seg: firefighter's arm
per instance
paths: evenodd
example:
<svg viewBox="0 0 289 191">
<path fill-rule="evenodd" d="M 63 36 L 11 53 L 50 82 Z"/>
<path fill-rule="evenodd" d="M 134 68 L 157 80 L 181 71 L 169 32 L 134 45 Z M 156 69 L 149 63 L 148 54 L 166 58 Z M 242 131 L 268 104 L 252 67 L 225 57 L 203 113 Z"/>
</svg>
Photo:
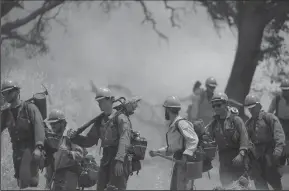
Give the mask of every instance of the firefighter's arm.
<svg viewBox="0 0 289 191">
<path fill-rule="evenodd" d="M 240 151 L 243 150 L 247 151 L 249 147 L 250 142 L 249 141 L 248 133 L 245 125 L 243 121 L 239 116 L 235 116 L 235 124 L 239 134 L 240 134 L 240 147 L 239 149 Z"/>
<path fill-rule="evenodd" d="M 187 121 L 183 120 L 181 121 L 180 121 L 178 126 L 180 131 L 183 136 L 185 140 L 185 151 L 182 153 L 185 155 L 193 156 L 194 152 L 196 151 L 199 140 L 197 135 L 193 128 Z"/>
<path fill-rule="evenodd" d="M 276 101 L 277 97 L 275 96 L 272 100 L 269 107 L 268 112 L 270 113 L 274 113 L 276 109 Z"/>
<path fill-rule="evenodd" d="M 119 135 L 120 135 L 119 139 L 118 150 L 115 159 L 116 160 L 123 162 L 127 152 L 128 147 L 130 146 L 131 128 L 131 124 L 128 118 L 128 117 L 123 114 L 120 114 L 117 118 L 118 127 Z"/>
<path fill-rule="evenodd" d="M 275 115 L 269 113 L 267 116 L 264 116 L 268 119 L 265 119 L 269 122 L 272 129 L 274 139 L 275 143 L 274 154 L 281 156 L 283 149 L 285 145 L 285 134 L 283 130 L 282 126 L 278 119 Z"/>
<path fill-rule="evenodd" d="M 83 149 L 79 146 L 74 144 L 73 147 L 72 151 L 70 151 L 70 153 L 72 157 L 75 161 L 79 162 L 83 159 L 85 152 L 84 154 L 84 149 Z"/>
<path fill-rule="evenodd" d="M 181 102 L 188 101 L 192 100 L 193 95 L 189 95 L 189 96 L 182 98 L 180 98 L 180 100 Z"/>
<path fill-rule="evenodd" d="M 157 150 L 156 149 L 156 153 L 167 156 L 169 156 L 173 155 L 173 152 L 170 151 L 167 146 L 163 146 L 165 147 L 162 147 Z"/>
<path fill-rule="evenodd" d="M 6 128 L 5 120 L 6 116 L 5 118 L 6 114 L 3 112 L 5 111 L 1 111 L 1 134 Z M 6 110 L 6 112 L 7 112 L 7 111 Z"/>
<path fill-rule="evenodd" d="M 90 130 L 87 134 L 86 136 L 81 135 L 77 135 L 77 136 L 71 139 L 72 142 L 82 147 L 87 148 L 91 147 L 98 144 L 99 136 L 99 125 L 98 121 L 94 123 Z"/>
<path fill-rule="evenodd" d="M 35 145 L 38 146 L 44 146 L 45 135 L 45 131 L 43 119 L 41 114 L 37 107 L 33 104 L 30 104 L 29 102 L 27 110 L 28 108 L 28 110 L 31 122 L 33 125 L 34 129 L 34 133 Z"/>
</svg>

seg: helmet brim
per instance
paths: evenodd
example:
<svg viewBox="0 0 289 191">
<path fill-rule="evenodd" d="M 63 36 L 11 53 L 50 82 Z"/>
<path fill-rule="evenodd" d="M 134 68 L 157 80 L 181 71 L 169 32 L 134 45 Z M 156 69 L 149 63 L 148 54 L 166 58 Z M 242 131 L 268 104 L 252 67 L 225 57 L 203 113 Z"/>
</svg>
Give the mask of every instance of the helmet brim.
<svg viewBox="0 0 289 191">
<path fill-rule="evenodd" d="M 47 119 L 45 120 L 44 121 L 44 122 L 49 123 L 54 123 L 60 121 L 60 119 Z"/>
<path fill-rule="evenodd" d="M 15 88 L 16 87 L 8 87 L 10 88 L 6 88 L 2 90 L 1 89 L 1 93 L 3 93 L 11 90 Z"/>
<path fill-rule="evenodd" d="M 181 106 L 171 106 L 163 105 L 164 108 L 181 108 Z"/>
<path fill-rule="evenodd" d="M 228 101 L 224 99 L 213 99 L 215 100 L 211 100 L 211 104 L 220 103 L 225 103 Z"/>
<path fill-rule="evenodd" d="M 217 84 L 205 84 L 208 86 L 212 88 L 218 87 L 217 86 Z"/>
<path fill-rule="evenodd" d="M 245 105 L 244 107 L 248 109 L 254 108 L 257 104 L 253 104 L 249 105 Z"/>
<path fill-rule="evenodd" d="M 98 101 L 99 101 L 105 98 L 106 97 L 96 97 L 95 100 Z"/>
</svg>

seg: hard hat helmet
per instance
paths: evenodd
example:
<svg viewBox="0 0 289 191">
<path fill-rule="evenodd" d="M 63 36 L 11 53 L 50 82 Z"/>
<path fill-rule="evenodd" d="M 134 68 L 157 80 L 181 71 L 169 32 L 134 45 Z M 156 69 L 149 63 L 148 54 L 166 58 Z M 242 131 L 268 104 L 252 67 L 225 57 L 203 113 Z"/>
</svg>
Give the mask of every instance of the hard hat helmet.
<svg viewBox="0 0 289 191">
<path fill-rule="evenodd" d="M 228 101 L 228 97 L 225 93 L 221 92 L 215 92 L 213 95 L 212 100 L 211 98 L 211 103 L 215 102 L 219 102 L 219 101 L 223 102 L 227 102 Z"/>
<path fill-rule="evenodd" d="M 245 101 L 244 106 L 248 108 L 252 108 L 256 106 L 256 104 L 260 103 L 260 101 L 258 97 L 256 95 L 252 94 L 248 94 L 245 99 Z"/>
<path fill-rule="evenodd" d="M 286 79 L 282 81 L 280 87 L 282 90 L 289 90 L 289 80 L 287 79 Z"/>
<path fill-rule="evenodd" d="M 47 120 L 46 121 L 46 122 L 51 123 L 57 122 L 61 120 L 65 120 L 66 118 L 64 112 L 58 109 L 53 109 L 49 114 L 49 116 Z"/>
<path fill-rule="evenodd" d="M 209 77 L 208 79 L 207 77 L 205 84 L 208 86 L 212 87 L 216 87 L 217 86 L 217 82 L 215 78 L 213 77 Z"/>
<path fill-rule="evenodd" d="M 112 94 L 111 90 L 110 89 L 105 87 L 100 87 L 102 88 L 97 88 L 97 92 L 96 95 L 95 100 L 98 101 L 104 98 L 109 98 L 113 97 Z"/>
<path fill-rule="evenodd" d="M 12 80 L 4 80 L 4 82 L 2 84 L 1 89 L 1 93 L 14 89 L 20 89 L 20 87 L 18 83 Z"/>
<path fill-rule="evenodd" d="M 181 103 L 178 97 L 174 96 L 170 96 L 168 97 L 167 97 L 163 105 L 163 107 L 168 108 L 181 108 Z"/>
</svg>

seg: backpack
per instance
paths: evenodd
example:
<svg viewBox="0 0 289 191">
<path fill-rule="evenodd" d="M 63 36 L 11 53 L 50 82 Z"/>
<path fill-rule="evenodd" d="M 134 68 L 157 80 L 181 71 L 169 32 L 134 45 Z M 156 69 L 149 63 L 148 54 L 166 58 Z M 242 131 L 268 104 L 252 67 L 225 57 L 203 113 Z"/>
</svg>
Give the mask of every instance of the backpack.
<svg viewBox="0 0 289 191">
<path fill-rule="evenodd" d="M 143 160 L 144 160 L 147 147 L 147 139 L 143 137 L 140 136 L 140 133 L 131 129 L 131 135 L 130 140 L 131 144 L 129 148 L 128 149 L 128 156 L 131 162 L 130 176 L 131 174 L 132 176 L 133 172 L 137 172 L 137 175 L 141 169 L 141 165 L 140 161 Z M 122 113 L 119 113 L 113 118 L 115 126 L 117 126 L 117 122 L 118 116 Z M 131 124 L 131 122 L 128 116 L 129 115 L 125 115 L 127 116 Z"/>
<path fill-rule="evenodd" d="M 200 119 L 195 121 L 190 122 L 190 121 L 185 118 L 183 118 L 176 121 L 175 124 L 180 134 L 182 135 L 179 128 L 179 123 L 181 120 L 185 120 L 189 122 L 189 124 L 192 124 L 197 135 L 199 139 L 197 150 L 194 155 L 197 155 L 194 157 L 201 159 L 203 162 L 203 172 L 206 172 L 212 169 L 213 168 L 212 163 L 213 158 L 214 160 L 216 150 L 216 146 L 214 141 L 206 139 L 206 140 L 203 138 L 205 133 L 206 128 L 204 124 L 203 120 Z M 185 147 L 185 145 L 182 146 Z"/>
<path fill-rule="evenodd" d="M 84 188 L 88 188 L 93 186 L 97 184 L 98 176 L 99 166 L 96 162 L 94 157 L 91 155 L 86 155 L 81 162 L 81 170 L 78 181 L 78 187 Z"/>
<path fill-rule="evenodd" d="M 41 114 L 41 115 L 44 121 L 47 117 L 47 101 L 46 94 L 44 93 L 37 93 L 33 95 L 33 97 L 25 101 L 28 102 L 33 103 L 38 109 Z"/>
<path fill-rule="evenodd" d="M 236 119 L 235 117 L 239 115 L 239 112 L 237 108 L 233 107 L 230 107 L 228 108 L 231 114 L 228 119 L 229 119 L 229 122 L 232 127 L 233 127 L 237 126 L 235 124 L 235 119 Z M 217 121 L 215 118 L 210 124 L 214 127 L 216 125 Z M 240 135 L 240 130 L 238 128 L 234 128 L 238 130 L 237 131 Z"/>
</svg>

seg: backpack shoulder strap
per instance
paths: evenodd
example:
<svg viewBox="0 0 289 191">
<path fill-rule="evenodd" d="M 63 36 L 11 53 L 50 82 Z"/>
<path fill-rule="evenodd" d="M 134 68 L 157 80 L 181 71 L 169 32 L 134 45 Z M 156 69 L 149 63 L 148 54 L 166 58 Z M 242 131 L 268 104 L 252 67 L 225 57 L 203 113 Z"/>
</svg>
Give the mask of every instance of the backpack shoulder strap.
<svg viewBox="0 0 289 191">
<path fill-rule="evenodd" d="M 274 129 L 273 131 L 274 125 L 272 128 L 270 121 L 268 121 L 268 117 L 271 115 L 275 116 L 274 115 L 274 114 L 269 113 L 271 114 L 267 113 L 263 113 L 262 116 L 262 118 L 267 126 L 269 127 L 270 131 L 272 134 L 273 136 L 274 131 Z"/>
<path fill-rule="evenodd" d="M 7 118 L 9 113 L 9 109 L 7 107 L 5 110 L 1 111 L 1 133 L 3 129 L 4 130 L 7 126 L 6 125 Z M 2 123 L 4 125 L 2 128 Z"/>
<path fill-rule="evenodd" d="M 276 109 L 275 111 L 275 115 L 278 116 L 279 108 L 279 104 L 281 99 L 281 95 L 278 94 L 275 99 Z"/>
<path fill-rule="evenodd" d="M 190 125 L 191 127 L 192 125 L 190 121 L 189 121 L 185 118 L 180 118 L 182 119 L 178 119 L 175 123 L 176 129 L 182 136 L 182 134 L 179 128 L 179 122 L 183 120 L 187 121 Z"/>
<path fill-rule="evenodd" d="M 31 122 L 31 116 L 28 110 L 29 104 L 33 104 L 32 103 L 25 101 L 22 103 L 22 108 L 20 109 L 25 111 L 25 115 L 26 115 L 28 120 Z"/>
<path fill-rule="evenodd" d="M 131 127 L 132 127 L 130 118 L 128 118 L 130 117 L 121 112 L 117 113 L 113 118 L 113 123 L 117 128 L 117 133 L 119 138 L 120 136 L 120 135 L 118 127 L 118 117 L 122 114 L 123 114 L 127 117 Z M 132 131 L 132 128 L 131 129 Z"/>
<path fill-rule="evenodd" d="M 179 123 L 181 120 L 187 120 L 184 118 L 180 118 L 182 119 L 178 119 L 175 123 L 176 129 L 183 138 L 183 146 L 182 146 L 184 150 L 185 148 L 185 140 L 183 135 L 181 131 L 180 132 Z"/>
<path fill-rule="evenodd" d="M 231 123 L 238 132 L 240 135 L 241 131 L 241 130 L 237 124 L 236 126 L 236 122 L 238 116 L 240 119 L 241 120 L 242 120 L 239 116 L 235 114 L 232 114 L 229 119 L 230 119 Z"/>
</svg>

